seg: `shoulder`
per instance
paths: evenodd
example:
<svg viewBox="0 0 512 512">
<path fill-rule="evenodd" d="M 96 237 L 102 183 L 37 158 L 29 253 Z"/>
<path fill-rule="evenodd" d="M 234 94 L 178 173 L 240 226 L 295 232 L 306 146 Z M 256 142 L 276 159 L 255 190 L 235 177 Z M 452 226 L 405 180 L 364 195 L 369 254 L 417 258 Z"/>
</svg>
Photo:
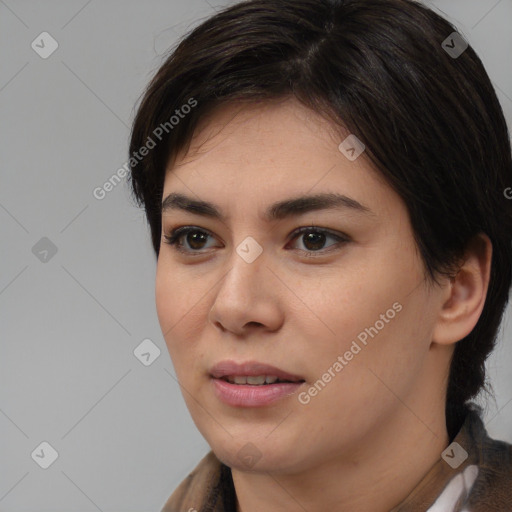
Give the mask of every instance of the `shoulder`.
<svg viewBox="0 0 512 512">
<path fill-rule="evenodd" d="M 479 447 L 479 455 L 478 476 L 475 482 L 468 500 L 470 506 L 470 510 L 477 512 L 483 512 L 505 510 L 512 510 L 512 445 L 508 443 L 490 438 L 486 436 L 483 440 Z"/>
<path fill-rule="evenodd" d="M 472 408 L 466 416 L 463 426 L 453 441 L 443 453 L 442 460 L 435 466 L 434 470 L 438 476 L 438 480 L 443 483 L 442 488 L 427 512 L 499 512 L 512 511 L 512 445 L 503 441 L 493 439 L 488 435 L 481 417 L 481 411 Z M 416 510 L 408 507 L 403 510 Z"/>
<path fill-rule="evenodd" d="M 468 500 L 469 510 L 479 512 L 506 510 L 512 510 L 512 444 L 503 441 L 492 439 L 488 434 L 479 415 L 472 413 L 468 426 L 468 430 L 473 442 L 470 449 L 477 451 L 474 455 L 477 461 L 478 469 L 478 475 L 471 490 Z"/>
</svg>

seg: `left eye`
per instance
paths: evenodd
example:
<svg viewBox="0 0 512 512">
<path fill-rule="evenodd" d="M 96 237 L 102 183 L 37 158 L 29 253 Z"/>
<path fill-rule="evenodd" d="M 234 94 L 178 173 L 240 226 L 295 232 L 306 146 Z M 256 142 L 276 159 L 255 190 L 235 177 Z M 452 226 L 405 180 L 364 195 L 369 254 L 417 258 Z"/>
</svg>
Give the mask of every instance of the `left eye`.
<svg viewBox="0 0 512 512">
<path fill-rule="evenodd" d="M 318 246 L 323 246 L 326 238 L 330 238 L 334 239 L 336 243 L 328 247 L 330 247 L 348 242 L 348 237 L 344 235 L 338 235 L 324 229 L 312 227 L 303 227 L 294 232 L 292 239 L 298 238 L 303 240 L 303 244 L 307 252 L 315 252 L 326 251 Z"/>
<path fill-rule="evenodd" d="M 205 247 L 202 245 L 208 237 L 213 236 L 208 232 L 199 228 L 189 227 L 183 227 L 174 230 L 168 235 L 164 235 L 165 243 L 175 247 L 176 250 L 184 253 L 197 252 Z M 313 227 L 303 227 L 295 231 L 292 235 L 292 240 L 301 237 L 306 252 L 327 252 L 323 248 L 326 239 L 330 238 L 334 239 L 336 243 L 329 246 L 340 245 L 349 241 L 348 237 L 344 235 L 338 235 L 324 229 Z M 184 244 L 180 241 L 183 237 L 188 244 L 189 248 L 184 250 Z"/>
</svg>

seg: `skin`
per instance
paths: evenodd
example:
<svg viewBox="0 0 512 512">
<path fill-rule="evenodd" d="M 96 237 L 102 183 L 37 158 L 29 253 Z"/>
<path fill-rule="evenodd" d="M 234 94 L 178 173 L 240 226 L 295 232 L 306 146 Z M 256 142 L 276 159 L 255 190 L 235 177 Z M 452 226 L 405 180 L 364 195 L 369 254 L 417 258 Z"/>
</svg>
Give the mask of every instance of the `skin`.
<svg viewBox="0 0 512 512">
<path fill-rule="evenodd" d="M 388 512 L 410 493 L 448 445 L 444 411 L 447 377 L 454 344 L 473 330 L 483 308 L 488 285 L 492 246 L 485 234 L 474 241 L 456 278 L 442 278 L 440 287 L 427 282 L 405 205 L 363 154 L 352 163 L 337 148 L 347 134 L 290 98 L 285 101 L 223 106 L 198 126 L 189 153 L 179 155 L 167 168 L 163 197 L 175 191 L 214 203 L 227 214 L 225 222 L 174 209 L 162 215 L 163 235 L 180 226 L 194 226 L 213 234 L 200 239 L 182 236 L 184 254 L 162 241 L 156 276 L 156 304 L 159 321 L 190 415 L 218 458 L 231 468 L 240 511 L 364 511 Z M 308 390 L 349 348 L 360 332 L 373 325 L 396 301 L 403 307 L 306 406 L 294 394 L 260 408 L 233 407 L 220 402 L 214 394 L 208 371 L 220 360 L 263 361 L 305 378 L 300 391 Z M 371 208 L 372 216 L 348 210 L 316 211 L 268 224 L 261 216 L 267 205 L 286 198 L 322 192 L 339 192 Z M 305 235 L 290 236 L 302 226 L 316 226 L 350 238 L 340 246 L 330 235 L 315 245 Z M 236 247 L 249 235 L 264 249 L 261 255 L 250 265 L 236 253 Z M 250 441 L 261 456 L 251 469 L 236 456 L 240 449 Z"/>
</svg>

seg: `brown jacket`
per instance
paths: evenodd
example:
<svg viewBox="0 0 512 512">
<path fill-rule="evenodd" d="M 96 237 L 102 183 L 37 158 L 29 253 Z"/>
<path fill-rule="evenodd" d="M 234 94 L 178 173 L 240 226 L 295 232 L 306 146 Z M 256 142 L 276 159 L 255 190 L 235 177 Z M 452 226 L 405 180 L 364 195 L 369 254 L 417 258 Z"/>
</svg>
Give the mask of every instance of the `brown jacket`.
<svg viewBox="0 0 512 512">
<path fill-rule="evenodd" d="M 477 412 L 472 410 L 468 414 L 460 431 L 444 452 L 437 463 L 432 467 L 405 500 L 389 512 L 512 512 L 512 444 L 490 439 Z M 219 461 L 211 450 L 177 488 L 167 501 L 161 512 L 237 512 L 236 499 L 230 468 Z"/>
</svg>

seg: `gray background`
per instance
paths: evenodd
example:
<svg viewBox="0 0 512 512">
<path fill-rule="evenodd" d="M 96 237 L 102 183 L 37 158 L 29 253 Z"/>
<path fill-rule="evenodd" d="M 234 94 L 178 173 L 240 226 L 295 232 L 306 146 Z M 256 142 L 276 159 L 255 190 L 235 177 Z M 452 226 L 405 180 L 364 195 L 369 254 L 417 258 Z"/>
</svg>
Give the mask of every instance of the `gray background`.
<svg viewBox="0 0 512 512">
<path fill-rule="evenodd" d="M 0 512 L 159 511 L 172 491 L 209 449 L 194 425 L 185 406 L 158 323 L 154 302 L 155 262 L 143 213 L 130 202 L 126 179 L 101 201 L 91 195 L 127 161 L 129 129 L 138 97 L 162 61 L 165 50 L 183 34 L 222 5 L 214 0 L 153 0 L 146 2 L 113 0 L 33 1 L 0 0 L 0 113 L 1 119 L 0 160 L 0 334 L 2 342 L 0 401 Z M 428 3 L 451 19 L 480 55 L 492 79 L 511 126 L 512 122 L 512 29 L 512 0 L 440 0 Z M 486 408 L 486 425 L 492 437 L 512 442 L 512 325 L 509 305 L 501 336 L 502 342 L 487 364 L 497 397 Z M 42 59 L 30 45 L 44 30 L 50 33 L 60 46 L 48 59 Z M 30 455 L 45 440 L 58 452 L 58 459 L 47 469 L 42 469 Z M 147 367 L 132 352 L 146 338 L 162 351 L 159 357 Z M 58 250 L 43 263 L 32 248 L 46 236 Z"/>
</svg>

